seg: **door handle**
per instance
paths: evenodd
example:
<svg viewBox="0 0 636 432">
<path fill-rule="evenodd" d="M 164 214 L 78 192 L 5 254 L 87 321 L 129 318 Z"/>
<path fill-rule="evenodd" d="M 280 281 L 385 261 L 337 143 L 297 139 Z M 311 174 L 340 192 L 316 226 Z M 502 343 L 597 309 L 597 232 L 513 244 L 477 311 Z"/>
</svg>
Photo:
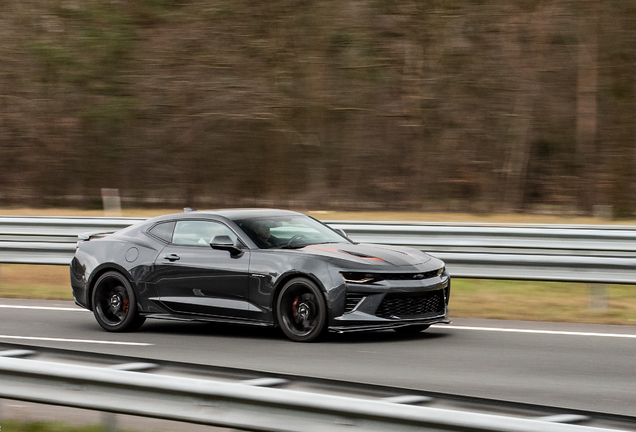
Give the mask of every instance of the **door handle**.
<svg viewBox="0 0 636 432">
<path fill-rule="evenodd" d="M 174 254 L 169 254 L 171 255 L 165 255 L 163 258 L 168 260 L 172 262 L 179 260 L 180 260 L 180 257 L 178 255 Z"/>
</svg>

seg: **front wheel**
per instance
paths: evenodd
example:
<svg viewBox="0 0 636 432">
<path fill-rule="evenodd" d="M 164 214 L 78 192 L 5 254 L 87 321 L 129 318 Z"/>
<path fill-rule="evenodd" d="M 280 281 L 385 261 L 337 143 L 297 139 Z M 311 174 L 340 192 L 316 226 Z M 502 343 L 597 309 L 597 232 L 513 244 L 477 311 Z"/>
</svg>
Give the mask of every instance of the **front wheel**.
<svg viewBox="0 0 636 432">
<path fill-rule="evenodd" d="M 129 282 L 121 273 L 114 271 L 109 271 L 100 276 L 95 285 L 92 296 L 93 313 L 99 325 L 107 331 L 116 332 L 133 331 L 138 329 L 145 322 L 145 317 L 139 315 L 137 308 L 135 294 Z"/>
<path fill-rule="evenodd" d="M 310 280 L 303 278 L 295 278 L 285 284 L 278 296 L 276 306 L 278 323 L 287 337 L 293 341 L 302 342 L 310 342 L 323 335 L 326 329 L 327 319 L 326 303 L 321 290 Z"/>
</svg>

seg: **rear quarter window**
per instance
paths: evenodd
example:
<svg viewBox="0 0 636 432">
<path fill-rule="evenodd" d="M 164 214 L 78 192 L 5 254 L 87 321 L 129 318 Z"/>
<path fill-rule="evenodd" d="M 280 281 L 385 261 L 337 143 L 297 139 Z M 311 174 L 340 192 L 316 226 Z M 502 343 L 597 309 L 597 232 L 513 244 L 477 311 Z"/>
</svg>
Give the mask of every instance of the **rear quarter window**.
<svg viewBox="0 0 636 432">
<path fill-rule="evenodd" d="M 148 233 L 157 238 L 169 243 L 172 241 L 173 231 L 174 233 L 175 222 L 173 221 L 171 222 L 166 222 L 158 223 L 148 230 Z"/>
</svg>

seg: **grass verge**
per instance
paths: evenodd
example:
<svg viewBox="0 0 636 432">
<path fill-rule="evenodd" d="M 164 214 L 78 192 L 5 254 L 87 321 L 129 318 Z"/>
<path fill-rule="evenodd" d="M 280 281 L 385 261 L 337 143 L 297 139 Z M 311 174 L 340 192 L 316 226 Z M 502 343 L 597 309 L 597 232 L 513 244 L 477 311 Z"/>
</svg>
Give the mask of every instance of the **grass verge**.
<svg viewBox="0 0 636 432">
<path fill-rule="evenodd" d="M 550 214 L 530 214 L 514 213 L 506 214 L 430 212 L 396 211 L 345 211 L 293 209 L 306 213 L 320 220 L 350 220 L 373 221 L 410 221 L 433 222 L 470 223 L 510 223 L 533 224 L 571 224 L 594 225 L 636 225 L 636 220 L 631 219 L 619 220 L 609 220 L 600 218 Z M 13 216 L 72 216 L 95 217 L 114 216 L 109 214 L 105 214 L 103 210 L 85 210 L 70 208 L 0 208 L 0 215 Z M 182 212 L 182 208 L 147 209 L 123 208 L 122 217 L 149 217 Z"/>
<path fill-rule="evenodd" d="M 11 264 L 0 264 L 0 297 L 7 298 L 41 299 L 52 300 L 73 300 L 70 284 L 69 267 L 63 266 L 25 265 Z"/>
<path fill-rule="evenodd" d="M 451 318 L 479 318 L 604 324 L 636 325 L 636 286 L 618 285 L 606 285 L 606 309 L 590 309 L 590 284 L 577 283 L 485 280 L 475 279 L 453 279 L 451 295 Z M 0 268 L 0 297 L 13 298 L 63 300 L 72 300 L 68 268 L 63 266 L 3 265 Z"/>
<path fill-rule="evenodd" d="M 636 325 L 636 286 L 626 285 L 605 285 L 605 298 L 591 297 L 590 284 L 578 283 L 520 281 L 465 279 L 454 279 L 452 283 L 450 305 L 451 317 L 563 322 L 626 325 Z M 598 307 L 590 308 L 590 303 L 593 298 L 596 303 L 605 303 L 606 307 Z"/>
<path fill-rule="evenodd" d="M 61 422 L 46 422 L 42 421 L 34 422 L 26 422 L 14 420 L 3 420 L 0 424 L 1 429 L 0 430 L 9 432 L 101 432 L 106 430 L 102 425 L 72 425 Z"/>
</svg>

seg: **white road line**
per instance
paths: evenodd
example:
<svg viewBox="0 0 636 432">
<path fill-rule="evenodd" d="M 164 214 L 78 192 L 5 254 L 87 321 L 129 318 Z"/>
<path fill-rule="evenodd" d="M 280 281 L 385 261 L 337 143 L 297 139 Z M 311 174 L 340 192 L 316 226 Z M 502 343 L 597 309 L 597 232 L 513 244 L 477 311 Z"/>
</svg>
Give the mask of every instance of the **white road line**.
<svg viewBox="0 0 636 432">
<path fill-rule="evenodd" d="M 432 327 L 443 329 L 471 330 L 476 331 L 506 332 L 511 333 L 545 334 L 554 335 L 579 336 L 601 337 L 620 338 L 636 339 L 636 334 L 622 334 L 602 333 L 582 332 L 560 331 L 525 329 L 498 328 L 490 327 L 475 327 L 447 325 L 433 325 Z M 94 341 L 88 340 L 58 339 L 52 338 L 38 338 L 24 337 L 4 336 L 0 335 L 0 338 L 24 339 L 50 341 L 91 343 L 126 345 L 136 345 L 145 346 L 154 344 L 141 343 L 123 342 Z M 77 312 L 91 312 L 85 309 L 77 308 L 52 307 L 36 306 L 10 305 L 0 305 L 0 308 L 29 309 L 38 310 L 70 311 Z"/>
<path fill-rule="evenodd" d="M 452 325 L 433 325 L 433 327 L 443 329 L 445 328 L 450 329 L 466 330 L 499 332 L 520 333 L 541 334 L 557 335 L 578 336 L 604 337 L 617 338 L 627 338 L 636 339 L 636 334 L 623 334 L 601 333 L 583 332 L 561 331 L 544 330 L 524 329 L 497 328 L 483 327 L 456 326 Z"/>
<path fill-rule="evenodd" d="M 82 343 L 103 344 L 116 345 L 139 346 L 150 346 L 155 344 L 148 343 L 126 342 L 109 341 L 91 340 L 72 339 L 58 338 L 37 337 L 17 336 L 4 335 L 0 335 L 0 339 L 10 339 L 27 340 L 44 341 L 63 342 Z"/>
<path fill-rule="evenodd" d="M 54 307 L 34 306 L 12 305 L 0 305 L 0 308 L 24 309 L 43 310 L 67 311 L 90 312 L 89 310 L 78 308 L 74 308 Z"/>
</svg>

